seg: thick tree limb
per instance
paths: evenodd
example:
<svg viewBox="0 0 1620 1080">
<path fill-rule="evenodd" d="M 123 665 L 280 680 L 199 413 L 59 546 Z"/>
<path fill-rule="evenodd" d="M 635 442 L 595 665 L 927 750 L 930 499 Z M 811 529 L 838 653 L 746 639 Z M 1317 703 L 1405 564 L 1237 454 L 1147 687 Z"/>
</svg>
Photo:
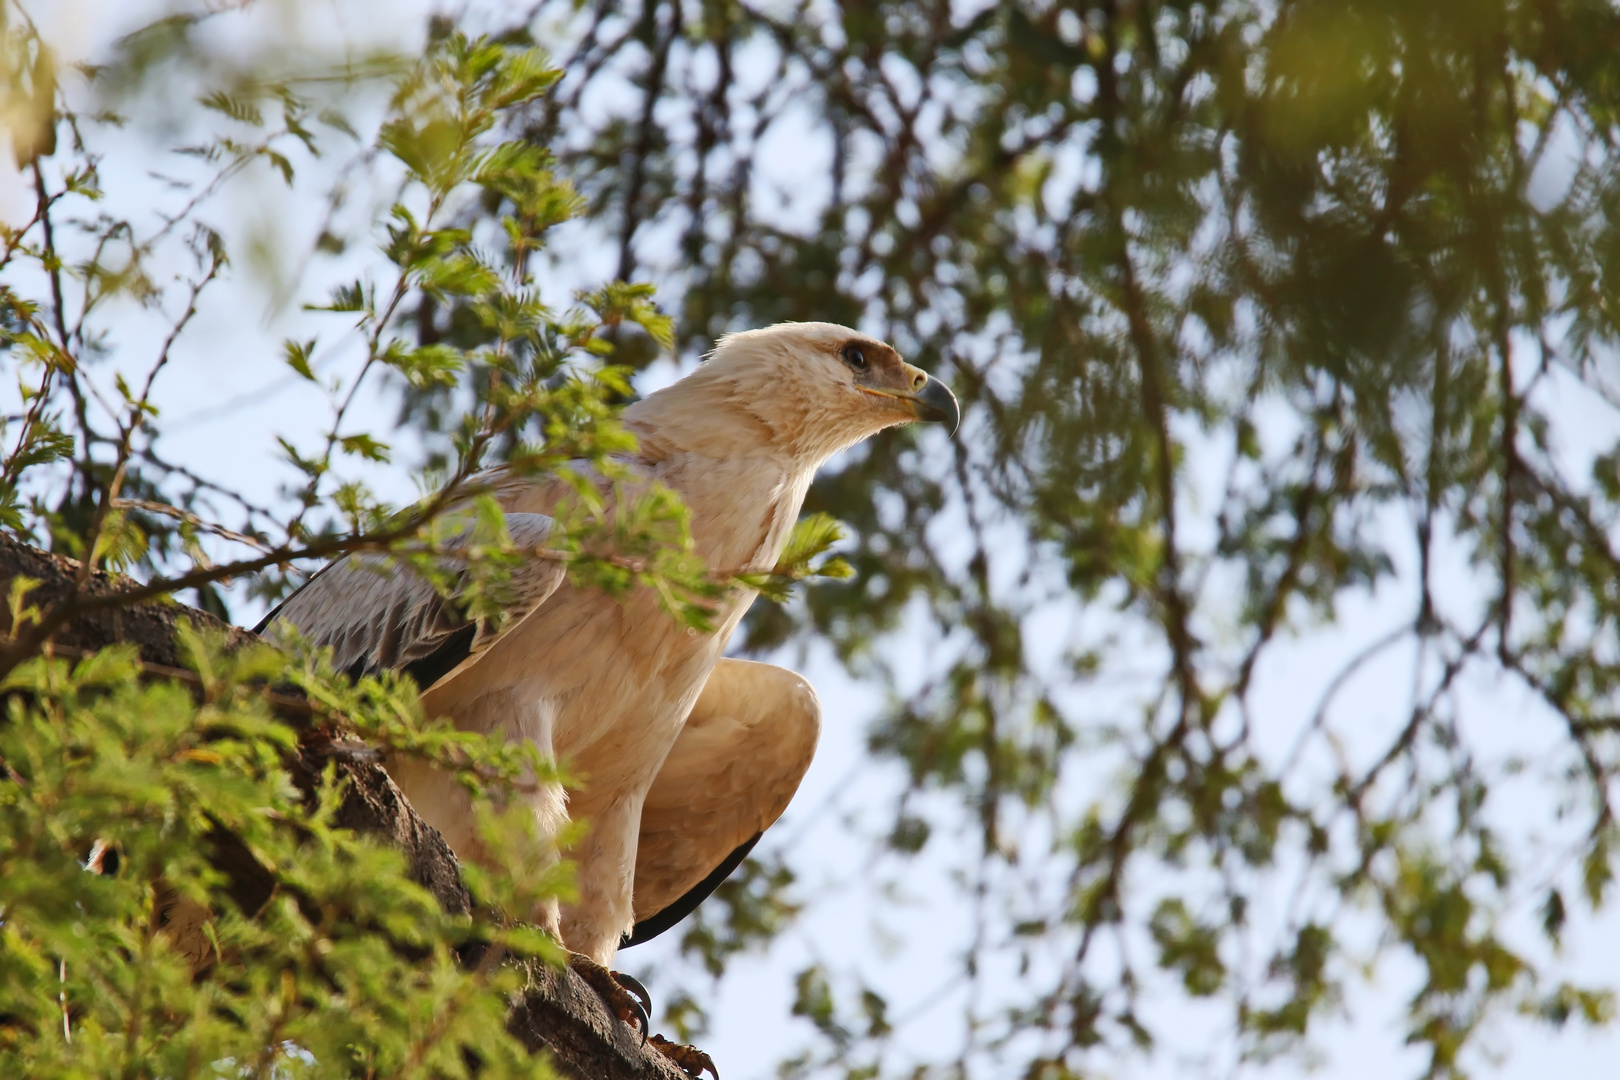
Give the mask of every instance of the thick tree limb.
<svg viewBox="0 0 1620 1080">
<path fill-rule="evenodd" d="M 597 994 L 574 973 L 524 961 L 527 987 L 508 1020 L 511 1030 L 537 1053 L 543 1050 L 560 1072 L 580 1080 L 686 1080 L 685 1074 L 650 1047 L 627 1025 L 610 1016 Z M 471 907 L 457 860 L 439 833 L 422 821 L 380 765 L 362 755 L 334 754 L 331 745 L 310 739 L 292 766 L 296 780 L 312 783 L 331 760 L 351 782 L 338 819 L 347 828 L 384 837 L 406 854 L 414 879 L 428 888 L 448 912 L 463 913 Z M 225 631 L 235 642 L 253 641 L 254 635 L 223 623 L 204 612 L 176 603 L 147 601 L 126 606 L 100 606 L 79 615 L 56 631 L 52 643 L 61 650 L 92 651 L 120 641 L 137 645 L 143 662 L 157 669 L 179 669 L 183 662 L 174 637 L 181 620 Z M 41 582 L 27 600 L 41 608 L 69 594 L 80 569 L 76 561 L 36 549 L 0 533 L 0 595 L 8 590 L 11 579 L 22 574 Z M 216 846 L 215 858 L 251 911 L 253 895 L 268 892 L 271 882 L 244 847 L 225 835 Z M 81 589 L 81 594 L 106 599 L 137 586 L 131 580 L 97 570 Z M 0 632 L 9 631 L 10 613 L 0 604 Z"/>
</svg>

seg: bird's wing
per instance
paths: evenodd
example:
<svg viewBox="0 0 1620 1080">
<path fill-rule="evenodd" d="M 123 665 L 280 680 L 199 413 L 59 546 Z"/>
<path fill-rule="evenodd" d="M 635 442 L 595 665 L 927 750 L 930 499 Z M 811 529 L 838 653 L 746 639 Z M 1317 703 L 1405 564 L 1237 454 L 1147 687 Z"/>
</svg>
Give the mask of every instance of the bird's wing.
<svg viewBox="0 0 1620 1080">
<path fill-rule="evenodd" d="M 469 658 L 475 657 L 543 604 L 563 581 L 566 570 L 559 561 L 532 559 L 513 572 L 505 617 L 498 628 L 467 617 L 455 600 L 442 597 L 426 579 L 404 564 L 370 553 L 344 557 L 325 567 L 254 628 L 260 633 L 284 619 L 317 646 L 332 648 L 334 668 L 355 677 L 388 669 L 410 673 L 424 690 Z M 541 514 L 510 513 L 505 516 L 506 527 L 515 547 L 530 548 L 544 544 L 553 520 Z"/>
<path fill-rule="evenodd" d="M 654 781 L 643 806 L 635 870 L 634 896 L 635 930 L 620 947 L 641 943 L 672 927 L 692 911 L 724 881 L 787 806 L 810 763 L 819 733 L 821 707 L 809 683 L 794 672 L 767 664 L 726 658 L 716 664 L 682 731 Z"/>
</svg>

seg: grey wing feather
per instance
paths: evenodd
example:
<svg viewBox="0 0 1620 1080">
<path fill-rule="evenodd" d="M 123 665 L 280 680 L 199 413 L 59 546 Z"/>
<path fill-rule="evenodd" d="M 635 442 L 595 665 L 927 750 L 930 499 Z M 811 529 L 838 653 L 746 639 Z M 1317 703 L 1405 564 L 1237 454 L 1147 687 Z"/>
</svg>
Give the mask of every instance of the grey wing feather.
<svg viewBox="0 0 1620 1080">
<path fill-rule="evenodd" d="M 341 558 L 322 570 L 258 625 L 259 632 L 285 619 L 316 646 L 332 648 L 334 668 L 355 677 L 384 670 L 408 671 L 424 689 L 469 658 L 480 654 L 507 631 L 538 609 L 562 582 L 566 571 L 560 562 L 534 559 L 512 573 L 509 602 L 498 628 L 467 617 L 453 599 L 446 599 L 407 565 L 370 553 Z M 507 513 L 505 526 L 517 547 L 538 547 L 546 541 L 553 521 L 543 514 Z"/>
</svg>

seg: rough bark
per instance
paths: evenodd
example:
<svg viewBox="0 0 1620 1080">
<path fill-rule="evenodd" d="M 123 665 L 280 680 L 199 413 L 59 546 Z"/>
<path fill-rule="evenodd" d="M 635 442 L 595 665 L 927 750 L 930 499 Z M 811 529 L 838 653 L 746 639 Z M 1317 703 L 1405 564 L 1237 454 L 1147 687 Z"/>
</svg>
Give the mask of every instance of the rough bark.
<svg viewBox="0 0 1620 1080">
<path fill-rule="evenodd" d="M 522 963 L 529 984 L 510 1016 L 510 1029 L 537 1053 L 544 1053 L 561 1073 L 580 1080 L 686 1080 L 685 1074 L 650 1046 L 644 1046 L 634 1029 L 611 1016 L 597 994 L 574 973 L 535 962 Z M 449 912 L 467 912 L 470 904 L 456 858 L 439 833 L 420 818 L 380 765 L 365 754 L 348 753 L 319 737 L 303 741 L 299 758 L 289 764 L 296 780 L 311 782 L 331 760 L 350 782 L 338 822 L 357 831 L 383 836 L 406 853 L 413 877 L 429 889 Z M 92 651 L 120 641 L 137 645 L 142 661 L 159 669 L 183 666 L 174 635 L 181 620 L 222 630 L 241 643 L 255 636 L 194 608 L 171 602 L 149 602 L 94 611 L 68 621 L 51 639 L 58 649 Z M 28 602 L 45 610 L 70 595 L 80 566 L 76 561 L 36 549 L 0 532 L 0 595 L 7 593 L 11 579 L 22 574 L 42 583 L 28 595 Z M 254 895 L 269 888 L 269 878 L 244 847 L 227 835 L 217 838 L 213 858 L 231 878 L 237 898 L 251 909 Z M 82 588 L 83 595 L 108 595 L 134 583 L 114 575 L 97 571 Z M 0 634 L 9 630 L 10 612 L 0 603 Z"/>
</svg>

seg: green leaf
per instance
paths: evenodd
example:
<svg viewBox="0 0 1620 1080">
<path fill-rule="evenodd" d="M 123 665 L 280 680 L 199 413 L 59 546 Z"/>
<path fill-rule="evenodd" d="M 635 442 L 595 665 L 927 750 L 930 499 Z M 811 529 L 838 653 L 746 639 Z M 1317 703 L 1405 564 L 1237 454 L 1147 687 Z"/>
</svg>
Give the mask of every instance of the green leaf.
<svg viewBox="0 0 1620 1080">
<path fill-rule="evenodd" d="M 310 366 L 310 360 L 317 340 L 312 338 L 304 342 L 289 340 L 284 342 L 285 361 L 294 371 L 305 379 L 314 382 L 316 378 Z"/>
<path fill-rule="evenodd" d="M 387 463 L 390 459 L 390 451 L 388 445 L 377 440 L 368 433 L 340 437 L 339 443 L 342 449 L 347 453 L 361 457 L 366 460 Z"/>
<path fill-rule="evenodd" d="M 360 281 L 334 287 L 328 304 L 306 306 L 306 310 L 336 312 L 341 313 L 366 311 L 369 306 L 366 290 Z"/>
</svg>

